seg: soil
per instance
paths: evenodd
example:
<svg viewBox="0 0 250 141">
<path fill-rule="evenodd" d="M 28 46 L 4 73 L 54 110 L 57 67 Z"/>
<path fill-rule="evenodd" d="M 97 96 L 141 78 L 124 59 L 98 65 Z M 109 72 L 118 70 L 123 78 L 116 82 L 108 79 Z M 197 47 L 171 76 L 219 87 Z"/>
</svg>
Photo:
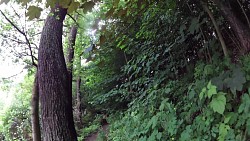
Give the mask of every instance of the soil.
<svg viewBox="0 0 250 141">
<path fill-rule="evenodd" d="M 97 141 L 98 133 L 97 131 L 96 133 L 94 133 L 89 136 L 84 140 L 86 141 Z M 105 133 L 105 134 L 107 138 L 108 132 L 108 124 L 105 124 L 101 127 L 103 132 Z"/>
</svg>

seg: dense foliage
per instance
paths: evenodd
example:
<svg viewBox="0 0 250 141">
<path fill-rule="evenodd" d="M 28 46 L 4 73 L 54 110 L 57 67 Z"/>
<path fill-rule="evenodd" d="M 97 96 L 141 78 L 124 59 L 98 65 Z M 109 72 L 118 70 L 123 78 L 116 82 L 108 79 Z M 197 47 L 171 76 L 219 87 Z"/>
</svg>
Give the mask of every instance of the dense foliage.
<svg viewBox="0 0 250 141">
<path fill-rule="evenodd" d="M 9 93 L 9 97 L 14 96 L 10 99 L 6 100 L 6 105 L 3 106 L 1 110 L 0 121 L 1 119 L 0 126 L 0 139 L 3 140 L 9 141 L 26 140 L 32 140 L 31 133 L 30 112 L 30 105 L 31 93 L 33 82 L 34 77 L 30 76 L 26 76 L 24 82 L 23 82 L 17 85 L 16 90 L 12 90 L 13 94 Z"/>
<path fill-rule="evenodd" d="M 231 58 L 225 58 L 213 24 L 208 15 L 202 8 L 202 3 L 192 1 L 178 2 L 169 0 L 169 1 L 146 2 L 144 1 L 130 1 L 123 5 L 122 4 L 109 11 L 106 15 L 113 19 L 115 19 L 113 23 L 108 24 L 103 35 L 107 41 L 100 50 L 110 49 L 114 46 L 122 49 L 128 58 L 128 62 L 121 68 L 121 73 L 114 75 L 107 80 L 106 73 L 102 71 L 96 78 L 104 78 L 102 86 L 96 85 L 92 89 L 94 93 L 93 97 L 97 106 L 102 103 L 110 108 L 116 108 L 109 105 L 124 105 L 124 101 L 128 106 L 128 110 L 124 112 L 118 110 L 114 115 L 113 109 L 109 110 L 112 115 L 110 119 L 111 124 L 109 136 L 109 140 L 186 140 L 245 140 L 249 138 L 250 125 L 249 116 L 249 81 L 248 76 L 249 56 L 240 57 L 238 53 L 241 49 L 235 49 L 236 45 L 228 44 L 227 48 Z M 214 14 L 227 42 L 233 42 L 228 36 L 233 36 L 233 34 L 225 35 L 233 31 L 214 7 L 209 7 L 215 10 Z M 102 90 L 108 86 L 113 86 L 108 83 L 113 80 L 116 84 L 109 92 Z M 124 61 L 121 59 L 112 59 L 113 63 Z M 99 77 L 103 73 L 106 77 Z M 109 101 L 114 101 L 110 104 Z"/>
<path fill-rule="evenodd" d="M 250 66 L 249 45 L 244 47 L 240 36 L 235 29 L 242 27 L 250 34 L 249 12 L 248 1 L 240 0 L 235 1 L 197 0 L 187 0 L 183 1 L 167 0 L 163 1 L 153 0 L 105 0 L 100 3 L 96 1 L 73 1 L 68 7 L 68 11 L 71 15 L 75 10 L 76 19 L 72 16 L 66 19 L 66 27 L 76 23 L 78 27 L 78 33 L 74 49 L 75 55 L 73 64 L 67 64 L 73 66 L 73 86 L 74 110 L 77 110 L 77 89 L 74 84 L 81 78 L 81 86 L 80 90 L 82 115 L 82 126 L 78 126 L 78 139 L 82 140 L 94 132 L 98 131 L 102 125 L 102 120 L 107 118 L 109 125 L 108 140 L 100 130 L 99 140 L 129 141 L 134 140 L 146 141 L 165 140 L 175 140 L 180 141 L 193 140 L 198 141 L 217 140 L 244 141 L 250 138 Z M 15 139 L 28 139 L 20 135 L 30 131 L 28 114 L 29 107 L 27 102 L 23 106 L 13 104 L 6 113 L 1 133 L 5 135 L 6 140 L 14 140 L 10 128 L 14 122 L 18 122 L 18 127 L 23 125 Z M 236 15 L 241 24 L 236 28 L 225 14 L 225 5 L 230 7 L 231 15 Z M 28 92 L 23 92 L 23 96 L 17 95 L 19 101 L 29 101 Z M 15 117 L 25 115 L 22 121 L 15 121 Z M 65 51 L 69 43 L 66 39 L 64 43 Z M 42 9 L 34 8 L 39 15 Z M 54 5 L 52 1 L 46 5 Z M 28 15 L 33 19 L 36 15 Z M 28 90 L 30 86 L 26 87 L 22 90 Z M 246 39 L 250 37 L 246 34 Z"/>
</svg>

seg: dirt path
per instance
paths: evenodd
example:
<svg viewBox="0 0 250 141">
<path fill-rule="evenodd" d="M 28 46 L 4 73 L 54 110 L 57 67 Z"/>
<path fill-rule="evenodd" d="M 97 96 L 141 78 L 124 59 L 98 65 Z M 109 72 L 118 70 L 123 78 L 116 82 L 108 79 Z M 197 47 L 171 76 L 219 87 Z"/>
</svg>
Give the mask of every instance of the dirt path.
<svg viewBox="0 0 250 141">
<path fill-rule="evenodd" d="M 95 133 L 94 133 L 86 138 L 85 141 L 96 141 L 98 136 L 98 132 L 97 132 Z M 104 132 L 107 137 L 108 133 L 108 124 L 106 124 L 101 127 L 103 132 Z"/>
</svg>

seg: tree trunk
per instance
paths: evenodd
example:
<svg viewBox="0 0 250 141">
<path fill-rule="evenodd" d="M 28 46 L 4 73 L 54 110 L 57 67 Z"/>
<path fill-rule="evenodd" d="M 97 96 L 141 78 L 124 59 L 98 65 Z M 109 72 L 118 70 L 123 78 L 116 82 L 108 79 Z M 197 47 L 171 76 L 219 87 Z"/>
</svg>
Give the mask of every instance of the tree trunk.
<svg viewBox="0 0 250 141">
<path fill-rule="evenodd" d="M 38 54 L 38 62 L 39 60 L 38 69 L 38 78 L 39 88 L 41 107 L 43 139 L 45 141 L 76 141 L 77 139 L 76 132 L 74 127 L 72 105 L 72 97 L 70 93 L 69 84 L 68 74 L 64 57 L 62 45 L 63 21 L 67 12 L 67 9 L 64 9 L 56 5 L 56 8 L 52 9 L 51 12 L 47 18 L 42 32 L 40 42 Z"/>
<path fill-rule="evenodd" d="M 82 117 L 81 102 L 81 93 L 80 92 L 81 80 L 80 76 L 78 76 L 76 86 L 76 91 L 77 97 L 76 102 L 77 100 L 76 107 L 76 111 L 77 115 L 76 115 L 78 123 L 77 124 L 79 129 L 83 127 L 81 126 L 82 124 Z"/>
<path fill-rule="evenodd" d="M 41 141 L 40 123 L 39 120 L 39 93 L 38 80 L 38 76 L 36 72 L 35 77 L 33 88 L 32 94 L 31 109 L 31 117 L 32 129 L 32 133 L 33 141 Z"/>
<path fill-rule="evenodd" d="M 77 32 L 77 26 L 75 25 L 74 24 L 71 28 L 68 40 L 69 42 L 68 52 L 67 57 L 67 62 L 69 78 L 69 87 L 71 95 L 72 95 L 72 86 L 73 74 L 72 76 L 73 69 L 74 49 L 75 43 Z M 81 80 L 79 76 L 77 79 L 76 90 L 77 96 L 76 113 L 77 121 L 76 119 L 76 124 L 79 130 L 82 124 L 82 123 L 78 121 L 81 121 L 81 116 L 78 115 L 81 114 L 79 109 L 80 107 L 78 106 L 81 101 L 79 100 L 80 92 L 80 86 Z"/>
<path fill-rule="evenodd" d="M 69 40 L 68 54 L 67 57 L 67 66 L 69 67 L 67 67 L 69 79 L 69 92 L 72 98 L 72 85 L 73 73 L 72 75 L 73 67 L 74 51 L 75 42 L 77 33 L 77 26 L 75 25 L 74 24 L 71 28 L 68 40 Z"/>
<path fill-rule="evenodd" d="M 223 37 L 221 33 L 221 31 L 219 27 L 216 22 L 216 20 L 215 20 L 213 15 L 212 14 L 212 13 L 209 9 L 207 5 L 203 2 L 201 1 L 202 6 L 203 8 L 208 14 L 215 28 L 217 34 L 219 38 L 219 40 L 221 44 L 223 51 L 225 57 L 228 57 L 228 53 L 226 45 Z"/>
<path fill-rule="evenodd" d="M 219 7 L 222 13 L 227 20 L 230 24 L 241 45 L 242 49 L 241 51 L 240 49 L 241 54 L 244 54 L 249 52 L 250 50 L 250 32 L 247 26 L 242 23 L 237 17 L 235 14 L 229 7 L 219 0 L 213 0 Z"/>
</svg>

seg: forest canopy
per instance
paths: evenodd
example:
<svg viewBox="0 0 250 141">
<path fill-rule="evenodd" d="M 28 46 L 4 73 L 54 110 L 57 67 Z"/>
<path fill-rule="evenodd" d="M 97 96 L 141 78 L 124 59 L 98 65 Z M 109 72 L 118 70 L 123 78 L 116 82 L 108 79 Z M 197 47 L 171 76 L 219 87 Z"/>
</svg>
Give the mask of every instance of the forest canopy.
<svg viewBox="0 0 250 141">
<path fill-rule="evenodd" d="M 250 46 L 250 2 L 245 0 L 99 0 L 36 0 L 32 1 L 22 0 L 15 1 L 9 0 L 1 0 L 0 4 L 0 55 L 12 61 L 24 64 L 25 78 L 16 88 L 11 85 L 13 78 L 3 78 L 1 82 L 5 88 L 6 92 L 15 90 L 14 101 L 0 113 L 0 139 L 8 141 L 18 140 L 75 141 L 89 140 L 96 135 L 95 140 L 126 141 L 136 140 L 145 141 L 171 141 L 185 141 L 189 140 L 200 141 L 204 140 L 209 141 L 247 141 L 250 137 Z"/>
</svg>

